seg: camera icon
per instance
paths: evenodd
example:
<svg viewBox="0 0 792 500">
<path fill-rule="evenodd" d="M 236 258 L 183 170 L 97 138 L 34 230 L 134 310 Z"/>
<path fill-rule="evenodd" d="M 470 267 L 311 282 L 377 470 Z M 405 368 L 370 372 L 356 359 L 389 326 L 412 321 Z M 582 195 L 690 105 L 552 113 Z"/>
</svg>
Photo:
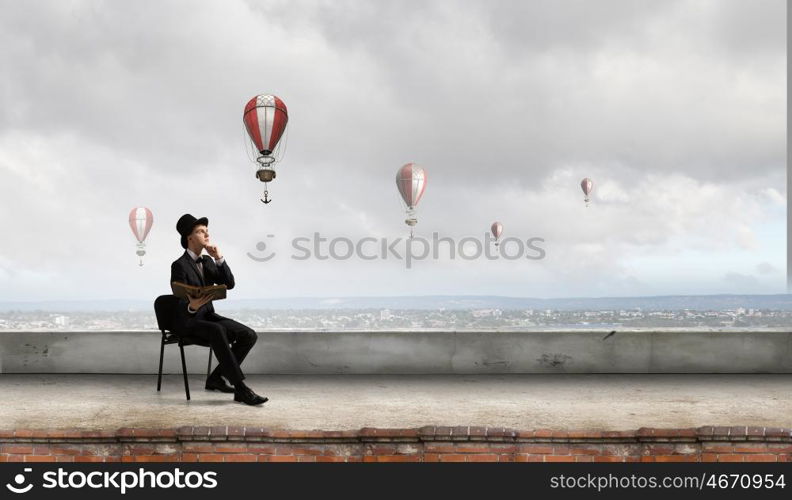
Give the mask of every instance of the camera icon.
<svg viewBox="0 0 792 500">
<path fill-rule="evenodd" d="M 23 486 L 26 480 L 25 474 L 16 474 L 13 481 L 17 486 L 7 483 L 6 486 L 11 492 L 19 494 L 22 493 L 26 493 L 33 488 L 33 484 L 29 484 L 25 486 Z M 25 473 L 32 472 L 32 468 L 24 468 L 23 470 Z"/>
</svg>

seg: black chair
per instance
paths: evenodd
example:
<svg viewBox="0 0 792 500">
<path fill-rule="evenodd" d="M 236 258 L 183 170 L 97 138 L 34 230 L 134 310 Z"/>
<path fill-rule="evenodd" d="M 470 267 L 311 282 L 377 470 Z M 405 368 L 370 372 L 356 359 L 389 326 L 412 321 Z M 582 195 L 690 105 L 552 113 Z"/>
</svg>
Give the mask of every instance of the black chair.
<svg viewBox="0 0 792 500">
<path fill-rule="evenodd" d="M 183 373 L 186 399 L 190 400 L 190 394 L 184 352 L 184 346 L 193 345 L 205 347 L 209 347 L 209 357 L 207 371 L 207 378 L 211 372 L 212 358 L 212 352 L 211 345 L 206 341 L 197 337 L 183 336 L 179 332 L 174 329 L 174 320 L 176 312 L 176 308 L 180 306 L 180 299 L 173 295 L 164 295 L 158 297 L 154 303 L 154 307 L 158 325 L 162 335 L 161 342 L 157 390 L 159 392 L 161 388 L 163 365 L 164 349 L 166 344 L 178 344 L 180 349 L 182 369 Z"/>
</svg>

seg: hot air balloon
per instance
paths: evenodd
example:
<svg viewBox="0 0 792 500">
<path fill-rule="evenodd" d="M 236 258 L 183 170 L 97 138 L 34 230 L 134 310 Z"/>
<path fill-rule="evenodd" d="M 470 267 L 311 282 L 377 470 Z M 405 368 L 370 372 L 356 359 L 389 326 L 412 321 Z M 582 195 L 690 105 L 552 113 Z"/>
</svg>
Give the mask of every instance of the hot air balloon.
<svg viewBox="0 0 792 500">
<path fill-rule="evenodd" d="M 143 264 L 142 258 L 145 254 L 145 240 L 150 230 L 153 223 L 153 214 L 148 208 L 142 207 L 132 208 L 129 214 L 129 224 L 135 237 L 138 241 L 136 254 L 140 257 L 140 261 L 139 265 L 142 266 Z"/>
<path fill-rule="evenodd" d="M 243 121 L 252 144 L 258 154 L 256 160 L 259 166 L 255 176 L 261 181 L 265 183 L 264 197 L 261 201 L 266 204 L 270 202 L 266 185 L 276 177 L 276 172 L 272 167 L 275 162 L 279 160 L 280 152 L 280 141 L 285 131 L 288 120 L 288 113 L 286 105 L 279 97 L 272 95 L 257 95 L 249 100 L 244 109 Z"/>
<path fill-rule="evenodd" d="M 586 204 L 588 208 L 590 199 L 589 196 L 593 189 L 593 181 L 587 177 L 582 180 L 580 184 L 585 196 L 584 200 Z"/>
<path fill-rule="evenodd" d="M 397 187 L 406 206 L 407 220 L 406 218 L 405 223 L 410 226 L 410 238 L 413 238 L 413 229 L 417 222 L 415 215 L 415 208 L 423 195 L 426 184 L 426 174 L 423 168 L 413 163 L 407 163 L 400 168 L 397 173 L 396 180 Z"/>
<path fill-rule="evenodd" d="M 503 227 L 503 226 L 500 222 L 496 221 L 491 226 L 491 231 L 493 235 L 495 238 L 495 246 L 499 246 L 499 241 L 498 241 L 502 233 Z"/>
</svg>

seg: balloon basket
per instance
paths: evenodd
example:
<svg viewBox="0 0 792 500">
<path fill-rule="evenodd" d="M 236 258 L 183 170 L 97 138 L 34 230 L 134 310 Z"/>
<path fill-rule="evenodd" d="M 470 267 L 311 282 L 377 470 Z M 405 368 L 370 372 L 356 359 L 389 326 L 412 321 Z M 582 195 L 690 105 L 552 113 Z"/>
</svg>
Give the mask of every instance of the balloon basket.
<svg viewBox="0 0 792 500">
<path fill-rule="evenodd" d="M 257 171 L 255 175 L 260 181 L 265 183 L 270 182 L 276 178 L 276 172 L 270 167 L 261 166 Z"/>
</svg>

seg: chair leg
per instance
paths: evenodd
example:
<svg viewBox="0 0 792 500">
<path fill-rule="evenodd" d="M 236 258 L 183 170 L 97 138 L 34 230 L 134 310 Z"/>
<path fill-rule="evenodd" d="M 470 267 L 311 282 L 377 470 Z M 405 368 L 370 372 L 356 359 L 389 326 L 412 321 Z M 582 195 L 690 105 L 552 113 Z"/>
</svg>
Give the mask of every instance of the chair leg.
<svg viewBox="0 0 792 500">
<path fill-rule="evenodd" d="M 161 389 L 161 386 L 163 366 L 164 349 L 165 343 L 165 336 L 163 332 L 163 336 L 161 342 L 161 346 L 159 364 L 158 376 L 157 389 L 158 393 Z"/>
<path fill-rule="evenodd" d="M 184 353 L 183 346 L 181 342 L 179 342 L 179 346 L 181 355 L 182 368 L 183 372 L 184 382 L 186 397 L 187 400 L 191 400 L 190 395 L 187 375 L 186 372 L 186 366 Z"/>
<path fill-rule="evenodd" d="M 210 375 L 212 362 L 212 350 L 210 346 L 209 351 L 208 361 L 207 374 L 207 379 Z"/>
</svg>

